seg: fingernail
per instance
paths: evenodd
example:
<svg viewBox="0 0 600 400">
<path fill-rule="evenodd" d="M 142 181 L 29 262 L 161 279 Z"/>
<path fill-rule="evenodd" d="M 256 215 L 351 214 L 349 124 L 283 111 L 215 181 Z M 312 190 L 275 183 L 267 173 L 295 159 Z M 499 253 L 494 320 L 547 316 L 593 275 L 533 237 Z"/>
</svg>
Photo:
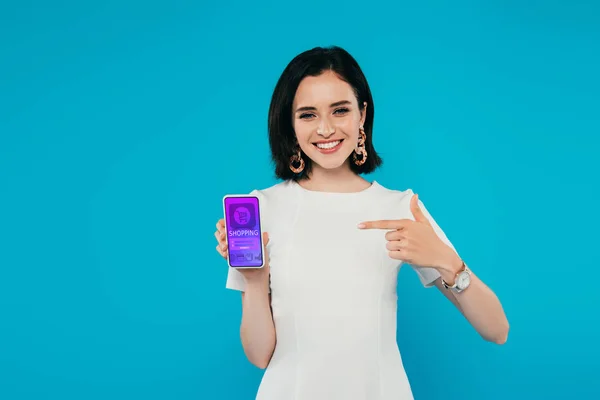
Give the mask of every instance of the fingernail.
<svg viewBox="0 0 600 400">
<path fill-rule="evenodd" d="M 360 229 L 365 228 L 366 225 L 364 223 L 360 223 L 359 225 L 358 223 L 358 228 Z"/>
</svg>

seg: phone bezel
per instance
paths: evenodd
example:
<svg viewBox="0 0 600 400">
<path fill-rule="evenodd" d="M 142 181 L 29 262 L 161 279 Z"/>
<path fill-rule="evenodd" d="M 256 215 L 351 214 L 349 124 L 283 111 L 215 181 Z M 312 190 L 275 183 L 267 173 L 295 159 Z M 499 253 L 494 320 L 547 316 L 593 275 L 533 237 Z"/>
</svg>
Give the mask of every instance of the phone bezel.
<svg viewBox="0 0 600 400">
<path fill-rule="evenodd" d="M 263 221 L 262 212 L 260 206 L 260 200 L 257 196 L 251 195 L 234 194 L 224 195 L 222 200 L 223 212 L 225 224 L 225 233 L 227 249 L 227 258 L 228 266 L 235 269 L 259 269 L 265 267 L 265 257 L 266 259 L 265 250 L 263 244 Z M 228 222 L 228 216 L 226 208 L 226 200 L 229 198 L 247 198 L 256 199 L 258 207 L 259 232 L 259 236 L 261 256 L 261 266 L 235 266 L 231 265 L 229 244 L 227 232 Z"/>
</svg>

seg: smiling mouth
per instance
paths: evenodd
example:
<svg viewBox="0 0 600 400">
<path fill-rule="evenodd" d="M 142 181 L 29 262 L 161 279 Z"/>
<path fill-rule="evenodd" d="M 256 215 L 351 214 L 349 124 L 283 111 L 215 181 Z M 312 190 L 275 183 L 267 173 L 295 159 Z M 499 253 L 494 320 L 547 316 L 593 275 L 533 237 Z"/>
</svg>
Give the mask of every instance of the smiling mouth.
<svg viewBox="0 0 600 400">
<path fill-rule="evenodd" d="M 314 146 L 320 149 L 326 150 L 335 148 L 337 146 L 344 140 L 342 139 L 339 140 L 313 143 Z"/>
</svg>

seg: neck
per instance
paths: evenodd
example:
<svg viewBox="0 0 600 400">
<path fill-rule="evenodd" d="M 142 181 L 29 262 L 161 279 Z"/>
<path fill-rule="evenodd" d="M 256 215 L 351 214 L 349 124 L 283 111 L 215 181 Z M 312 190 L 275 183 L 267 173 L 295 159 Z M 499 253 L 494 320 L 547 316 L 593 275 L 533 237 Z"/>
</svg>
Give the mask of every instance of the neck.
<svg viewBox="0 0 600 400">
<path fill-rule="evenodd" d="M 356 192 L 361 191 L 369 187 L 372 184 L 350 170 L 348 163 L 335 169 L 326 169 L 314 164 L 311 172 L 308 178 L 303 179 L 298 182 L 301 186 L 309 190 L 316 191 L 345 193 L 346 192 Z"/>
</svg>

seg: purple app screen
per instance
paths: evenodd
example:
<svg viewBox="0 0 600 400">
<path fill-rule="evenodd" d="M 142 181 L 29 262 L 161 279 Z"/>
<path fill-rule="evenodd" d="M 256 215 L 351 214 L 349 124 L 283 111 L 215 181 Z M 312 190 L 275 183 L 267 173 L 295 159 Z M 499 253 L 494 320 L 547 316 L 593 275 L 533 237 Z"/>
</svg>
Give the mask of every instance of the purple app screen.
<svg viewBox="0 0 600 400">
<path fill-rule="evenodd" d="M 258 199 L 256 197 L 229 197 L 225 199 L 225 207 L 227 226 L 229 260 L 231 267 L 255 267 L 263 265 L 262 244 Z"/>
</svg>

